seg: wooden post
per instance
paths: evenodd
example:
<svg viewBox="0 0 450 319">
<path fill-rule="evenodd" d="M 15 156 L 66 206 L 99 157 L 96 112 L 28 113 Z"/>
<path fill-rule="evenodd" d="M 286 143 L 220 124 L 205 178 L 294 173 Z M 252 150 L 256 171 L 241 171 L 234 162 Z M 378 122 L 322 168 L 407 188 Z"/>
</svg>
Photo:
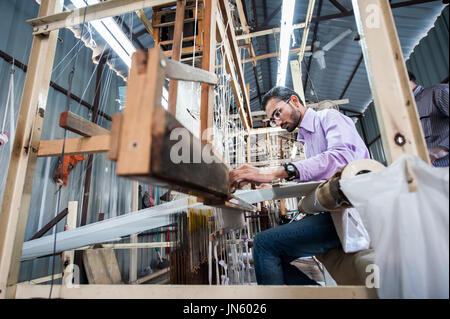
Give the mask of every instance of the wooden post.
<svg viewBox="0 0 450 319">
<path fill-rule="evenodd" d="M 184 19 L 185 9 L 185 0 L 178 0 L 177 5 L 175 23 L 173 34 L 172 56 L 172 60 L 179 61 L 181 57 L 181 50 L 183 38 Z M 175 117 L 176 113 L 177 93 L 178 81 L 174 80 L 170 80 L 169 87 L 168 105 L 168 109 Z"/>
<path fill-rule="evenodd" d="M 62 283 L 67 285 L 72 283 L 73 276 L 74 270 L 74 250 L 69 250 L 71 251 L 66 251 L 62 253 L 63 269 Z M 68 204 L 68 213 L 66 219 L 66 231 L 76 228 L 78 201 L 70 201 Z"/>
<path fill-rule="evenodd" d="M 15 285 L 19 277 L 20 259 L 27 221 L 34 175 L 37 156 L 37 150 L 39 143 L 48 93 L 58 34 L 58 31 L 52 31 L 46 36 L 34 36 L 31 50 L 18 119 L 16 133 L 9 165 L 5 191 L 3 197 L 0 218 L 0 298 L 13 297 L 15 292 Z M 44 16 L 60 12 L 62 9 L 60 0 L 42 0 L 38 16 Z"/>
<path fill-rule="evenodd" d="M 204 3 L 205 4 L 203 18 L 204 16 L 203 29 L 203 46 L 202 69 L 211 72 L 215 72 L 216 46 L 216 20 L 217 0 L 205 0 Z M 213 127 L 214 92 L 214 88 L 212 85 L 202 84 L 201 89 L 201 99 L 200 122 L 200 140 L 205 143 L 210 143 L 213 138 L 212 134 L 209 136 L 203 136 L 205 131 Z"/>
<path fill-rule="evenodd" d="M 416 106 L 415 100 L 410 86 L 406 68 L 390 5 L 388 0 L 352 0 L 356 22 L 361 39 L 361 45 L 374 101 L 379 126 L 387 162 L 391 163 L 405 153 L 411 154 L 421 157 L 425 162 L 430 163 L 427 149 Z"/>
<path fill-rule="evenodd" d="M 130 250 L 130 256 L 129 279 L 129 283 L 133 284 L 136 282 L 137 278 L 137 260 L 138 262 L 137 248 L 133 248 L 131 249 Z M 131 197 L 132 195 L 131 202 L 131 212 L 135 212 L 139 209 L 138 205 L 139 199 L 139 184 L 137 181 L 133 181 L 132 184 Z M 137 234 L 134 234 L 130 236 L 130 243 L 137 243 Z"/>
</svg>

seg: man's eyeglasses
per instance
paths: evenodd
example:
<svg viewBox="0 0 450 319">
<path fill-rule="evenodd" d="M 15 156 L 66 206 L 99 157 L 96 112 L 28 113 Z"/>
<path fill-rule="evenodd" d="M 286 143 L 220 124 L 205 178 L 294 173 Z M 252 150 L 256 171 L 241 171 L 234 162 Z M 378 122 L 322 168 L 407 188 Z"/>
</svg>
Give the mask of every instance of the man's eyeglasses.
<svg viewBox="0 0 450 319">
<path fill-rule="evenodd" d="M 281 107 L 278 107 L 273 113 L 271 119 L 270 117 L 269 125 L 272 127 L 276 127 L 277 125 L 276 121 L 279 120 L 280 120 L 281 111 Z M 290 98 L 287 100 L 282 102 L 289 103 L 290 99 Z"/>
</svg>

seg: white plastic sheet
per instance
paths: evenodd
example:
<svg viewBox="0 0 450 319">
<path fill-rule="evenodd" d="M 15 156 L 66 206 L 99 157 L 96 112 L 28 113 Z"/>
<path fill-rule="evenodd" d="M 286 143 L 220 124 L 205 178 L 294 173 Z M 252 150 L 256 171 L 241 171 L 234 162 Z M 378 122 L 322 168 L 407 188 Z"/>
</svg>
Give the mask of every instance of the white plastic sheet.
<svg viewBox="0 0 450 319">
<path fill-rule="evenodd" d="M 88 245 L 114 240 L 121 237 L 168 225 L 171 223 L 170 215 L 188 208 L 193 208 L 201 205 L 201 203 L 189 203 L 188 196 L 179 200 L 170 202 L 135 212 L 123 215 L 70 230 L 57 233 L 56 249 L 56 253 L 77 248 Z M 53 254 L 54 236 L 50 235 L 41 238 L 24 242 L 22 250 L 22 260 Z"/>
<path fill-rule="evenodd" d="M 381 298 L 449 298 L 449 168 L 433 168 L 414 156 L 404 155 L 390 166 L 382 171 L 361 175 L 340 182 L 341 189 L 361 215 L 372 239 L 372 245 L 376 252 L 375 264 L 379 269 L 380 277 L 378 293 Z M 406 160 L 410 161 L 412 170 L 415 174 L 418 187 L 416 192 L 409 192 L 406 176 Z"/>
</svg>

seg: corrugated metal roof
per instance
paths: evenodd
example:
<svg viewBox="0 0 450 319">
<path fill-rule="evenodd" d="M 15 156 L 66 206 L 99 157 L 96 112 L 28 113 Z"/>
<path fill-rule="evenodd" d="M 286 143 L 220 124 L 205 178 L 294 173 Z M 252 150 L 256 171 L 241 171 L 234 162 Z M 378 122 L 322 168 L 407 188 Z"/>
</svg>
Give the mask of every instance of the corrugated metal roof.
<svg viewBox="0 0 450 319">
<path fill-rule="evenodd" d="M 429 30 L 425 37 L 421 39 L 417 46 L 413 50 L 406 63 L 409 70 L 415 74 L 418 83 L 425 87 L 428 87 L 442 82 L 449 77 L 449 8 L 447 5 L 440 16 L 436 21 L 433 28 Z"/>
<path fill-rule="evenodd" d="M 354 32 L 325 54 L 327 68 L 321 71 L 317 63 L 313 58 L 310 71 L 310 78 L 319 100 L 332 99 L 339 99 L 349 78 L 362 53 L 359 42 L 353 40 L 357 30 L 353 15 L 336 19 L 321 21 L 318 28 L 317 39 L 324 45 L 346 30 L 351 28 Z M 440 1 L 431 2 L 393 9 L 393 13 L 403 51 L 404 56 L 407 57 L 419 40 L 432 26 L 436 18 L 441 12 L 444 6 Z M 361 64 L 343 98 L 350 98 L 350 103 L 344 107 L 362 113 L 371 100 L 371 94 L 364 63 Z M 264 83 L 264 92 L 275 85 L 277 68 L 278 64 L 276 57 L 259 62 Z M 299 22 L 304 20 L 309 1 L 305 0 L 296 2 L 294 21 Z M 321 16 L 341 13 L 330 1 L 323 1 Z M 258 37 L 252 41 L 257 42 L 259 50 L 255 53 L 259 55 L 267 53 L 265 45 L 265 37 Z M 281 0 L 276 1 L 267 1 L 267 15 L 280 6 Z M 269 38 L 269 52 L 276 52 L 278 44 L 273 34 Z M 258 22 L 264 21 L 263 2 L 257 1 Z M 309 82 L 305 93 L 307 99 L 316 100 L 316 96 L 311 91 L 311 85 Z M 341 0 L 340 3 L 347 9 L 352 10 L 351 0 Z M 297 46 L 299 46 L 303 32 L 303 28 L 296 31 Z M 279 12 L 268 24 L 279 24 L 281 13 Z M 307 45 L 311 45 L 315 24 L 313 23 L 310 31 Z M 246 80 L 253 85 L 254 79 L 253 75 L 246 72 Z M 292 81 L 289 68 L 286 85 L 292 88 Z M 259 109 L 258 100 L 253 100 L 252 109 Z M 316 4 L 313 17 L 317 15 L 319 0 Z M 306 67 L 303 63 L 303 80 L 306 75 Z M 404 1 L 404 0 L 391 1 L 393 5 Z M 251 9 L 251 1 L 246 1 L 247 7 Z M 304 62 L 308 62 L 309 58 L 305 58 Z M 269 62 L 271 66 L 269 71 Z"/>
</svg>

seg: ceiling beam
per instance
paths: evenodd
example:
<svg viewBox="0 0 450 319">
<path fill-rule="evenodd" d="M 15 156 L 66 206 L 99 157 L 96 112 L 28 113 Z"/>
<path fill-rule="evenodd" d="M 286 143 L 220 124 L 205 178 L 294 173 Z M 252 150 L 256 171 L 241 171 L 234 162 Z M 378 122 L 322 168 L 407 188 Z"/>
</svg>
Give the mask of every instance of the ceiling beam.
<svg viewBox="0 0 450 319">
<path fill-rule="evenodd" d="M 274 27 L 276 28 L 261 30 L 262 31 L 253 32 L 248 34 L 244 34 L 236 36 L 236 39 L 239 40 L 267 35 L 268 35 L 276 33 L 280 33 L 281 28 L 279 27 Z M 304 28 L 305 24 L 303 21 L 302 23 L 296 24 L 293 25 L 293 29 L 299 29 Z"/>
<path fill-rule="evenodd" d="M 240 22 L 242 30 L 246 34 L 250 33 L 250 29 L 247 22 L 247 16 L 246 11 L 244 5 L 245 1 L 237 0 L 236 0 L 236 4 L 238 12 Z M 257 68 L 257 63 L 255 59 L 252 63 L 253 63 L 253 71 L 255 79 L 256 86 L 257 92 L 259 99 L 260 105 L 262 102 L 261 97 L 261 93 L 260 84 L 258 79 Z M 250 39 L 246 39 L 245 42 L 248 45 L 247 49 L 249 53 L 249 56 L 252 58 L 256 56 L 253 46 L 252 42 Z M 250 98 L 250 94 L 249 92 L 249 96 Z"/>
<path fill-rule="evenodd" d="M 268 61 L 269 75 L 269 88 L 272 87 L 273 80 L 272 69 L 271 60 Z M 264 0 L 263 3 L 263 12 L 265 20 L 267 20 L 267 0 Z M 265 42 L 266 52 L 268 53 L 270 52 L 269 41 L 269 37 L 267 34 L 265 38 Z"/>
<path fill-rule="evenodd" d="M 280 12 L 282 6 L 282 2 L 276 9 L 275 8 L 267 18 L 265 14 L 265 19 L 262 24 L 261 26 L 263 27 L 268 25 L 271 20 Z"/>
<path fill-rule="evenodd" d="M 362 53 L 348 81 L 347 82 L 345 87 L 339 98 L 340 99 L 342 99 L 350 85 L 359 67 L 363 60 L 363 55 Z"/>
<path fill-rule="evenodd" d="M 341 4 L 336 0 L 329 0 L 337 9 L 343 13 L 350 11 L 348 10 Z"/>
<path fill-rule="evenodd" d="M 353 16 L 354 14 L 353 10 L 346 11 L 348 12 L 317 17 L 313 18 L 311 22 L 323 21 L 337 19 L 350 16 Z M 392 4 L 391 7 L 393 9 L 404 7 L 432 2 L 443 1 L 441 0 L 412 0 L 410 1 L 406 1 Z M 265 31 L 280 27 L 279 23 L 278 25 L 272 25 L 268 27 L 263 27 L 259 26 L 254 29 L 254 32 Z M 297 21 L 296 24 L 302 23 L 304 21 Z"/>
<path fill-rule="evenodd" d="M 305 93 L 307 91 L 307 87 L 309 76 L 309 74 L 312 62 L 313 56 L 311 55 L 308 61 L 307 70 L 305 77 L 304 85 L 303 85 Z M 314 44 L 317 38 L 318 29 L 319 23 L 319 21 L 316 21 L 312 40 L 311 50 L 314 51 Z M 317 15 L 316 17 L 320 17 L 321 12 L 323 4 L 323 0 L 319 0 Z"/>
</svg>

